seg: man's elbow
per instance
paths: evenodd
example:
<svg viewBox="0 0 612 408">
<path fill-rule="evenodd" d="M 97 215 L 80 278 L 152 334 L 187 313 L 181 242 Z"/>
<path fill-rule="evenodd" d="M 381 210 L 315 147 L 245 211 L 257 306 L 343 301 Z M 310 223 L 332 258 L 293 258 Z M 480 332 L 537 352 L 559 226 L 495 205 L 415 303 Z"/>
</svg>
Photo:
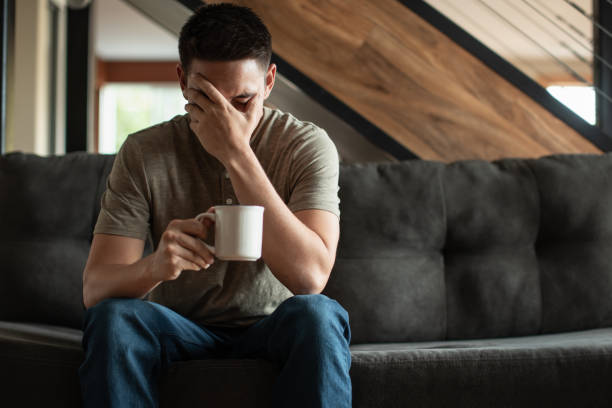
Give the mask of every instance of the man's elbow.
<svg viewBox="0 0 612 408">
<path fill-rule="evenodd" d="M 331 271 L 331 267 L 322 267 L 318 266 L 309 268 L 310 273 L 308 274 L 308 278 L 303 281 L 299 288 L 295 288 L 297 289 L 292 292 L 296 295 L 320 294 L 324 289 L 328 281 Z"/>
<path fill-rule="evenodd" d="M 82 288 L 83 304 L 86 309 L 93 307 L 98 302 L 94 298 L 92 291 L 91 273 L 85 268 L 83 275 L 83 284 Z"/>
<path fill-rule="evenodd" d="M 88 293 L 84 287 L 83 292 L 83 306 L 84 306 L 86 310 L 93 306 L 91 301 L 90 300 Z"/>
<path fill-rule="evenodd" d="M 94 306 L 95 304 L 90 293 L 90 291 L 85 283 L 83 285 L 83 294 L 82 292 L 83 298 L 83 302 L 85 309 L 89 309 L 89 308 Z"/>
</svg>

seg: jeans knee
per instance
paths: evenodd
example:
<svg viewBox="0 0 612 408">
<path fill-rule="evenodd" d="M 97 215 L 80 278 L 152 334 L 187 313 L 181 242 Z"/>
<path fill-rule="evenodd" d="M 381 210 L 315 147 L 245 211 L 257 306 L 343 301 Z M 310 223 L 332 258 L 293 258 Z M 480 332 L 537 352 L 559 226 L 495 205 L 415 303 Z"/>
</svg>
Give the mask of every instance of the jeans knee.
<svg viewBox="0 0 612 408">
<path fill-rule="evenodd" d="M 141 300 L 136 299 L 116 298 L 108 298 L 104 300 L 86 310 L 84 318 L 84 328 L 86 331 L 88 327 L 96 326 L 96 327 L 112 325 L 119 321 L 124 319 L 130 314 L 134 313 L 135 310 L 139 308 Z M 110 327 L 105 327 L 106 329 Z"/>
<path fill-rule="evenodd" d="M 312 295 L 296 295 L 286 300 L 281 306 L 281 311 L 289 321 L 295 322 L 299 327 L 300 331 L 306 333 L 316 333 L 323 336 L 332 335 L 335 331 L 330 329 L 339 330 L 350 342 L 350 334 L 348 313 L 338 302 L 324 295 L 318 294 Z"/>
<path fill-rule="evenodd" d="M 145 301 L 139 299 L 123 298 L 110 298 L 104 300 L 92 307 L 88 308 L 85 313 L 83 329 L 84 333 L 83 338 L 83 345 L 85 346 L 91 341 L 106 343 L 107 347 L 117 346 L 139 340 L 151 332 L 151 323 L 148 317 L 150 308 Z"/>
</svg>

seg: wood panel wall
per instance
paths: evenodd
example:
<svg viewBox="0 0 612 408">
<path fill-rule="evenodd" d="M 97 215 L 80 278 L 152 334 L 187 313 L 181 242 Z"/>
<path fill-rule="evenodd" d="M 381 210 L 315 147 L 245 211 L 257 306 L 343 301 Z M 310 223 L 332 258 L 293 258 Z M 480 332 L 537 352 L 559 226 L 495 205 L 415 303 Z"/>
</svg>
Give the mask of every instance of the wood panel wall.
<svg viewBox="0 0 612 408">
<path fill-rule="evenodd" d="M 396 0 L 302 0 L 280 1 L 256 0 L 232 0 L 232 2 L 250 7 L 261 17 L 272 33 L 274 52 L 423 159 L 448 161 L 478 158 L 490 160 L 505 157 L 535 157 L 555 153 L 601 153 L 600 150 L 440 32 Z"/>
</svg>

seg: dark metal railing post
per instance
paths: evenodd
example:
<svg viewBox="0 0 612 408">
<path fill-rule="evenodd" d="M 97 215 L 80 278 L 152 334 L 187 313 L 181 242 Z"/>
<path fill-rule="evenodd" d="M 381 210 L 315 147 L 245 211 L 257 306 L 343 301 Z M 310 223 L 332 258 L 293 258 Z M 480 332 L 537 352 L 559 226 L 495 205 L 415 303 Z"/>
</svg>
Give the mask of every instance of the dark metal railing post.
<svg viewBox="0 0 612 408">
<path fill-rule="evenodd" d="M 87 151 L 87 143 L 89 112 L 88 83 L 89 79 L 90 23 L 91 5 L 80 9 L 68 9 L 67 28 L 66 103 L 66 152 Z"/>
<path fill-rule="evenodd" d="M 600 28 L 604 28 L 608 32 L 612 32 L 612 5 L 609 1 L 603 0 L 594 0 L 593 4 L 594 14 L 594 19 L 598 24 L 594 25 L 594 39 L 595 53 L 600 55 L 605 61 L 612 61 L 612 37 L 605 32 Z M 597 123 L 600 129 L 606 134 L 612 136 L 612 103 L 608 100 L 598 95 L 596 101 L 596 105 Z M 595 86 L 600 89 L 605 94 L 612 95 L 612 70 L 608 69 L 599 61 L 594 61 L 594 76 Z"/>
</svg>

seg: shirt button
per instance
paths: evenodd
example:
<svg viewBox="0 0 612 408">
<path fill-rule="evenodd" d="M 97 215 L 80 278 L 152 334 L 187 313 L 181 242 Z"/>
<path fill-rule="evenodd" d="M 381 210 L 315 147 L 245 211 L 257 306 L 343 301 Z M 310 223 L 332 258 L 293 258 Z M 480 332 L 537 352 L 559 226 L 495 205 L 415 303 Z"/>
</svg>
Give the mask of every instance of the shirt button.
<svg viewBox="0 0 612 408">
<path fill-rule="evenodd" d="M 229 205 L 233 203 L 233 200 L 231 198 L 227 198 L 229 199 L 226 199 L 226 204 Z"/>
</svg>

